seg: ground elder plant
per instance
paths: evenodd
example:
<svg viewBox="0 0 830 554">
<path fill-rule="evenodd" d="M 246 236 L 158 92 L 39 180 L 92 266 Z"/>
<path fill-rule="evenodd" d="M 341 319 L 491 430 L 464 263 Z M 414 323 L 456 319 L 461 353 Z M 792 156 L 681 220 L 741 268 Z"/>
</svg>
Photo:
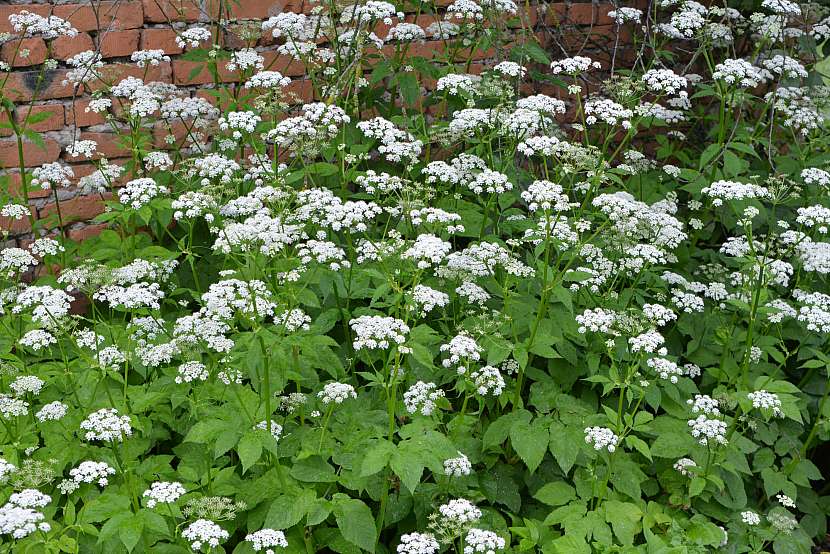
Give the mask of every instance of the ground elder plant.
<svg viewBox="0 0 830 554">
<path fill-rule="evenodd" d="M 109 82 L 97 52 L 84 52 L 68 60 L 67 86 L 95 91 L 88 110 L 104 115 L 132 156 L 124 167 L 105 160 L 93 140 L 75 140 L 66 153 L 96 168 L 80 178 L 60 161 L 27 171 L 21 158 L 24 186 L 4 194 L 3 217 L 29 219 L 29 192 L 44 188 L 60 208 L 63 189 L 73 184 L 107 202 L 103 233 L 80 244 L 36 221 L 34 238 L 0 250 L 0 552 L 185 552 L 586 553 L 804 553 L 825 537 L 828 501 L 822 467 L 828 435 L 830 161 L 826 117 L 830 94 L 821 73 L 830 24 L 828 9 L 784 0 L 764 0 L 755 12 L 679 0 L 652 2 L 646 11 L 618 5 L 610 14 L 618 36 L 630 36 L 637 55 L 595 59 L 581 53 L 555 56 L 506 32 L 520 11 L 511 0 L 457 0 L 444 9 L 418 3 L 418 12 L 435 16 L 427 27 L 401 19 L 404 6 L 373 0 L 274 16 L 248 37 L 267 35 L 304 70 L 316 100 L 300 105 L 289 90 L 292 81 L 249 43 L 232 50 L 216 38 L 222 23 L 178 29 L 176 43 L 213 76 L 210 99 L 138 77 Z M 6 48 L 20 56 L 23 38 L 42 37 L 47 45 L 76 31 L 64 20 L 24 12 L 11 16 Z M 31 138 L 36 117 L 16 118 L 3 86 L 4 122 L 19 141 Z M 163 51 L 135 51 L 131 61 L 144 70 L 165 60 Z M 431 60 L 417 55 L 424 37 L 441 39 L 443 49 Z M 478 49 L 492 54 L 480 73 L 471 62 Z M 164 129 L 166 148 L 154 148 L 153 130 Z"/>
</svg>

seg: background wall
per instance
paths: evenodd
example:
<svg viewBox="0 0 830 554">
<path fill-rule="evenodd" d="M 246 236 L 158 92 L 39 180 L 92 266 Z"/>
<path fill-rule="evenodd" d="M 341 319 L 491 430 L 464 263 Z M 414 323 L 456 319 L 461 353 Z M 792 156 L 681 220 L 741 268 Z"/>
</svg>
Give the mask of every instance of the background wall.
<svg viewBox="0 0 830 554">
<path fill-rule="evenodd" d="M 79 32 L 76 37 L 62 37 L 53 41 L 52 57 L 60 63 L 55 70 L 41 71 L 48 49 L 41 38 L 25 39 L 24 44 L 29 56 L 13 58 L 16 42 L 5 42 L 0 49 L 0 60 L 13 66 L 2 92 L 5 97 L 16 103 L 14 116 L 19 122 L 26 118 L 34 94 L 37 99 L 31 111 L 39 121 L 29 126 L 39 134 L 40 145 L 28 139 L 24 145 L 24 162 L 27 169 L 59 160 L 72 166 L 77 178 L 95 170 L 91 163 L 75 163 L 64 150 L 74 138 L 97 140 L 99 154 L 115 164 L 129 154 L 119 146 L 116 135 L 101 115 L 85 111 L 90 99 L 63 82 L 67 70 L 64 60 L 85 50 L 99 50 L 106 64 L 102 71 L 111 83 L 129 75 L 144 77 L 144 71 L 130 62 L 130 54 L 139 49 L 163 49 L 172 59 L 148 70 L 145 80 L 169 82 L 210 99 L 202 90 L 213 85 L 207 72 L 198 70 L 202 63 L 181 59 L 182 50 L 175 43 L 176 31 L 198 22 L 206 23 L 218 19 L 219 0 L 127 0 L 68 2 L 55 1 L 47 2 L 12 0 L 11 4 L 0 5 L 0 34 L 13 32 L 8 19 L 9 15 L 25 10 L 44 15 L 52 14 L 69 21 Z M 614 7 L 608 2 L 518 4 L 525 7 L 521 17 L 524 25 L 533 29 L 540 43 L 553 58 L 582 54 L 607 63 L 614 49 L 620 52 L 626 44 L 625 36 L 618 37 L 616 28 L 606 13 Z M 224 39 L 229 46 L 242 47 L 239 31 L 283 11 L 309 12 L 314 4 L 301 0 L 240 0 L 230 5 L 232 21 L 224 27 Z M 68 236 L 80 240 L 103 227 L 88 222 L 103 210 L 102 196 L 81 196 L 77 189 L 60 190 L 60 207 Z M 302 66 L 276 53 L 273 39 L 265 36 L 255 44 L 274 68 L 295 80 L 289 88 L 300 102 L 311 100 L 311 87 L 302 78 Z M 0 185 L 7 186 L 12 195 L 20 198 L 17 142 L 10 129 L 0 127 Z M 30 208 L 37 219 L 44 220 L 43 228 L 54 229 L 57 224 L 51 191 L 30 192 Z M 10 232 L 6 242 L 22 243 L 32 236 L 29 220 L 12 222 L 0 216 L 0 228 Z M 416 55 L 429 57 L 441 43 L 428 41 L 416 49 Z M 166 129 L 159 128 L 154 131 L 157 148 L 165 148 Z M 437 17 L 421 15 L 416 22 L 425 27 Z M 475 54 L 475 59 L 482 60 L 494 53 L 481 51 Z M 548 86 L 543 92 L 554 95 L 559 92 Z M 437 7 L 448 5 L 449 0 L 437 0 Z M 376 32 L 384 38 L 385 28 Z M 40 78 L 40 89 L 34 92 Z M 0 121 L 8 118 L 2 113 Z"/>
</svg>

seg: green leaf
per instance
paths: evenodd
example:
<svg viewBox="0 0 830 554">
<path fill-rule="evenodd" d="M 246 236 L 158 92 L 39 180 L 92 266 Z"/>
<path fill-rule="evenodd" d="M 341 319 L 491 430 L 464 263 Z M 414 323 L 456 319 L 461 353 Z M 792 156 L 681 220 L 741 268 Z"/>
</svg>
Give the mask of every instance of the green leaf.
<svg viewBox="0 0 830 554">
<path fill-rule="evenodd" d="M 537 418 L 531 423 L 523 421 L 518 421 L 513 424 L 509 430 L 509 434 L 513 448 L 528 468 L 531 473 L 536 470 L 544 457 L 547 447 L 548 427 L 549 421 L 543 418 Z"/>
<path fill-rule="evenodd" d="M 369 552 L 375 552 L 377 531 L 372 513 L 368 506 L 360 500 L 351 498 L 344 494 L 338 493 L 333 496 L 334 506 L 333 510 L 338 528 L 345 539 L 351 543 Z"/>
<path fill-rule="evenodd" d="M 563 481 L 558 481 L 545 484 L 532 496 L 544 504 L 551 506 L 560 506 L 568 503 L 575 498 L 575 489 L 571 486 Z"/>
<path fill-rule="evenodd" d="M 290 475 L 299 481 L 324 483 L 337 481 L 337 476 L 333 467 L 320 456 L 312 456 L 295 462 L 290 471 Z"/>
<path fill-rule="evenodd" d="M 580 444 L 584 442 L 584 438 L 581 430 L 572 427 L 568 427 L 559 422 L 555 422 L 550 425 L 549 434 L 549 442 L 548 447 L 563 472 L 568 473 L 573 466 L 579 454 Z"/>
<path fill-rule="evenodd" d="M 390 465 L 395 474 L 400 478 L 404 486 L 413 494 L 420 482 L 424 467 L 422 455 L 417 445 L 409 441 L 398 444 L 398 448 L 393 454 L 390 461 Z"/>
<path fill-rule="evenodd" d="M 687 433 L 661 433 L 651 445 L 650 451 L 653 456 L 665 458 L 678 458 L 686 456 L 694 446 L 694 439 Z"/>
<path fill-rule="evenodd" d="M 400 72 L 396 77 L 403 99 L 407 105 L 412 106 L 416 105 L 420 96 L 420 89 L 417 77 L 414 72 Z"/>
<path fill-rule="evenodd" d="M 297 494 L 286 494 L 282 495 L 272 502 L 265 519 L 265 526 L 277 529 L 287 529 L 299 523 L 316 500 L 316 496 L 313 490 L 309 489 L 305 489 Z"/>
<path fill-rule="evenodd" d="M 130 552 L 134 549 L 140 539 L 144 529 L 144 524 L 142 519 L 138 516 L 131 513 L 129 518 L 127 519 L 119 525 L 119 537 L 126 548 Z"/>
<path fill-rule="evenodd" d="M 633 435 L 629 435 L 625 437 L 625 441 L 627 445 L 634 448 L 644 456 L 650 461 L 652 461 L 652 458 L 650 450 L 646 442 L 639 438 Z"/>
<path fill-rule="evenodd" d="M 692 497 L 700 495 L 705 489 L 707 482 L 705 478 L 701 477 L 694 477 L 690 483 L 689 496 Z"/>
<path fill-rule="evenodd" d="M 362 461 L 360 474 L 364 477 L 376 474 L 386 467 L 395 450 L 395 445 L 386 440 L 381 439 L 372 444 L 367 451 Z"/>
<path fill-rule="evenodd" d="M 242 464 L 243 474 L 260 459 L 262 451 L 262 445 L 259 437 L 256 433 L 249 431 L 242 437 L 237 446 L 237 452 Z"/>
<path fill-rule="evenodd" d="M 634 538 L 639 526 L 638 524 L 642 517 L 642 512 L 638 506 L 632 503 L 623 502 L 615 500 L 609 500 L 604 503 L 605 511 L 605 520 L 610 523 L 614 533 L 623 545 L 629 545 L 633 544 Z"/>
</svg>

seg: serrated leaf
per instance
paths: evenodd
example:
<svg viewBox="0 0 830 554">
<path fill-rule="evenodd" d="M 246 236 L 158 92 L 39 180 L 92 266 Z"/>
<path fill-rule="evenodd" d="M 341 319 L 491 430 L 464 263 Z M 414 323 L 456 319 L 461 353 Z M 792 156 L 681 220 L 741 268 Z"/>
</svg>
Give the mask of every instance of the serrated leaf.
<svg viewBox="0 0 830 554">
<path fill-rule="evenodd" d="M 537 418 L 530 423 L 523 421 L 517 421 L 510 428 L 509 433 L 511 444 L 516 452 L 528 468 L 531 473 L 536 470 L 544 457 L 547 447 L 548 427 L 549 421 L 543 418 Z"/>
<path fill-rule="evenodd" d="M 334 503 L 334 513 L 337 525 L 343 537 L 351 543 L 369 552 L 375 552 L 377 531 L 372 513 L 368 506 L 360 500 L 351 498 L 344 494 L 335 494 L 333 499 Z"/>
</svg>

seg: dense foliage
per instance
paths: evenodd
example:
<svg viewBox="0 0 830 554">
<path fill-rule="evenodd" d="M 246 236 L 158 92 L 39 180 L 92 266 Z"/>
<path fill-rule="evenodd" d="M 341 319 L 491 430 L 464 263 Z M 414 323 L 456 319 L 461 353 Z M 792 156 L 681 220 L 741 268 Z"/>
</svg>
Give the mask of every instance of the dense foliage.
<svg viewBox="0 0 830 554">
<path fill-rule="evenodd" d="M 94 141 L 77 140 L 66 151 L 99 168 L 77 185 L 107 200 L 106 231 L 80 244 L 48 233 L 0 252 L 2 430 L 0 552 L 399 552 L 688 553 L 805 552 L 824 535 L 829 504 L 812 453 L 827 440 L 830 289 L 828 134 L 824 116 L 830 96 L 816 67 L 830 23 L 821 7 L 769 0 L 750 16 L 688 0 L 614 11 L 617 32 L 631 34 L 634 45 L 608 60 L 555 56 L 507 31 L 518 7 L 510 0 L 455 0 L 427 30 L 413 23 L 394 23 L 399 6 L 371 0 L 345 7 L 332 4 L 307 15 L 284 13 L 264 22 L 261 32 L 277 37 L 280 52 L 294 56 L 320 101 L 291 107 L 290 81 L 252 48 L 233 50 L 210 44 L 218 27 L 179 29 L 179 41 L 215 78 L 214 101 L 132 77 L 101 87 L 100 57 L 89 51 L 69 60 L 71 82 L 98 90 L 89 109 L 106 115 L 133 155 L 125 168 L 97 156 Z M 20 195 L 5 199 L 3 216 L 30 218 L 28 190 L 49 189 L 58 205 L 74 178 L 72 167 L 55 162 L 28 172 Z M 75 32 L 61 19 L 12 15 L 11 48 L 27 35 L 52 39 Z M 432 60 L 411 54 L 426 35 L 442 39 L 446 49 Z M 32 117 L 4 122 L 18 137 L 37 141 Z M 469 74 L 473 54 L 484 48 L 496 57 L 480 75 Z M 165 58 L 161 51 L 140 51 L 132 59 L 146 69 Z M 153 131 L 167 128 L 169 149 L 153 148 Z M 561 98 L 527 92 L 530 85 L 561 91 Z M 371 32 L 382 21 L 391 26 L 383 40 Z"/>
</svg>

